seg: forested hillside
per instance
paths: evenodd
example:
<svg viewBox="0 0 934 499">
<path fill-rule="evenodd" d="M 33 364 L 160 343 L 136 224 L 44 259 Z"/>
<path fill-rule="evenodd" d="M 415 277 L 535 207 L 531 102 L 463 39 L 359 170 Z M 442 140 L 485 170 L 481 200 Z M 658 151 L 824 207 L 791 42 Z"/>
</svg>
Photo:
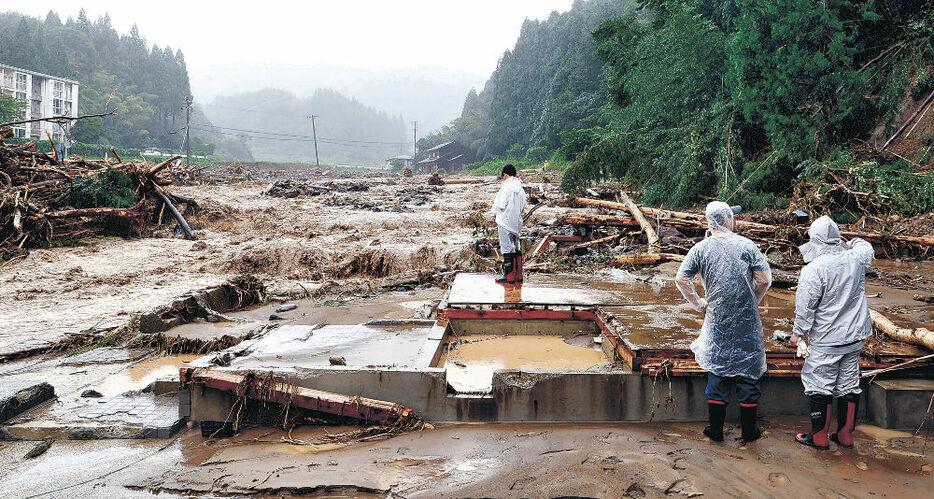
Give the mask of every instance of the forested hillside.
<svg viewBox="0 0 934 499">
<path fill-rule="evenodd" d="M 213 124 L 193 120 L 192 131 L 211 132 L 246 139 L 255 158 L 267 161 L 307 161 L 315 159 L 311 114 L 317 115 L 315 124 L 318 138 L 318 153 L 322 164 L 382 164 L 386 158 L 401 154 L 411 154 L 411 145 L 404 120 L 399 116 L 392 116 L 364 105 L 333 90 L 319 89 L 309 98 L 300 98 L 284 90 L 269 89 L 220 97 L 203 109 Z"/>
<path fill-rule="evenodd" d="M 50 11 L 44 20 L 10 12 L 0 14 L 0 62 L 35 71 L 73 79 L 80 81 L 79 114 L 92 114 L 116 110 L 117 116 L 82 120 L 72 130 L 73 139 L 78 142 L 113 144 L 123 147 L 155 147 L 177 151 L 181 146 L 184 134 L 186 99 L 191 96 L 185 60 L 181 50 L 175 51 L 169 47 L 150 46 L 134 26 L 128 35 L 117 34 L 107 15 L 91 22 L 82 9 L 74 20 L 70 16 L 64 23 L 57 13 Z M 211 150 L 196 137 L 192 142 L 194 151 Z"/>
<path fill-rule="evenodd" d="M 604 64 L 597 54 L 591 33 L 604 21 L 621 15 L 630 10 L 630 0 L 578 0 L 567 13 L 554 13 L 545 21 L 525 20 L 514 49 L 504 53 L 496 69 L 481 92 L 471 91 L 466 100 L 461 117 L 437 133 L 419 141 L 419 149 L 424 150 L 445 141 L 456 140 L 476 151 L 481 159 L 502 156 L 509 152 L 514 155 L 541 158 L 561 145 L 560 132 L 588 126 L 592 117 L 607 101 L 604 83 Z"/>
<path fill-rule="evenodd" d="M 934 142 L 932 116 L 881 152 L 882 146 L 934 90 L 934 15 L 928 1 L 842 0 L 642 0 L 624 15 L 605 16 L 607 9 L 625 10 L 625 2 L 595 0 L 575 3 L 572 10 L 541 23 L 527 22 L 513 51 L 506 53 L 482 93 L 467 96 L 463 116 L 430 141 L 455 138 L 477 149 L 487 159 L 502 155 L 534 161 L 553 154 L 572 162 L 562 185 L 572 191 L 594 181 L 624 179 L 640 191 L 644 202 L 672 207 L 719 197 L 757 207 L 780 205 L 795 195 L 795 187 L 811 184 L 828 196 L 838 195 L 844 183 L 852 193 L 841 210 L 855 209 L 861 196 L 863 206 L 882 199 L 894 211 L 913 213 L 934 210 L 934 183 L 928 178 Z M 577 57 L 567 57 L 564 67 L 552 66 L 547 47 L 578 47 Z M 537 52 L 541 72 L 515 70 L 516 60 L 536 61 L 526 53 Z M 547 82 L 549 99 L 533 101 L 542 82 Z M 565 29 L 570 19 L 586 19 L 578 30 Z M 591 81 L 599 81 L 600 91 L 593 90 Z"/>
</svg>

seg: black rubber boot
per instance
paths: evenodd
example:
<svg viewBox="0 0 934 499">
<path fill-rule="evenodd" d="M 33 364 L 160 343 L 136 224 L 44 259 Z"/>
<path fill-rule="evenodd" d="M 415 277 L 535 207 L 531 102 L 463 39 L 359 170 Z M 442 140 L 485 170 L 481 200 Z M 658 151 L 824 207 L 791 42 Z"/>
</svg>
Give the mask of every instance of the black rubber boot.
<svg viewBox="0 0 934 499">
<path fill-rule="evenodd" d="M 503 265 L 504 275 L 501 277 L 496 279 L 496 283 L 503 283 L 508 282 L 514 269 L 514 253 L 503 253 Z"/>
<path fill-rule="evenodd" d="M 796 440 L 800 443 L 820 449 L 829 449 L 829 444 L 828 431 L 829 431 L 832 409 L 832 396 L 828 395 L 812 395 L 810 398 L 810 412 L 812 427 L 811 433 L 805 434 L 800 433 L 796 435 Z"/>
<path fill-rule="evenodd" d="M 756 427 L 757 413 L 757 405 L 741 405 L 740 410 L 742 433 L 741 437 L 744 442 L 751 442 L 761 438 L 761 431 Z"/>
<path fill-rule="evenodd" d="M 708 402 L 709 420 L 710 425 L 703 430 L 704 435 L 716 442 L 723 442 L 723 429 L 726 413 L 726 405 L 724 404 Z"/>
<path fill-rule="evenodd" d="M 830 434 L 830 440 L 843 447 L 850 448 L 854 445 L 852 432 L 855 427 L 855 423 L 860 395 L 858 394 L 849 394 L 838 399 L 837 408 L 837 431 Z"/>
</svg>

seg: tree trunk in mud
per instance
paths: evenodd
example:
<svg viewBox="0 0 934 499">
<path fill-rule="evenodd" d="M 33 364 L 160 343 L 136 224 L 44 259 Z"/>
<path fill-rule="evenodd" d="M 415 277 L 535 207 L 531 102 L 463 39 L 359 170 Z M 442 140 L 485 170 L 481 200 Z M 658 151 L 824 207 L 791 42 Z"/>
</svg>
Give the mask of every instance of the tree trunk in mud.
<svg viewBox="0 0 934 499">
<path fill-rule="evenodd" d="M 893 339 L 903 342 L 924 347 L 930 350 L 934 351 L 934 332 L 924 328 L 917 328 L 911 329 L 898 327 L 882 314 L 874 310 L 870 309 L 873 327 Z"/>
<path fill-rule="evenodd" d="M 638 253 L 636 254 L 624 255 L 616 257 L 611 261 L 611 265 L 616 266 L 651 265 L 670 261 L 684 261 L 684 255 L 665 253 Z"/>
<path fill-rule="evenodd" d="M 625 205 L 640 225 L 647 238 L 648 248 L 650 253 L 660 253 L 660 244 L 658 235 L 645 217 L 637 204 L 624 192 L 620 192 L 620 196 L 623 200 Z"/>
<path fill-rule="evenodd" d="M 642 213 L 649 216 L 657 217 L 660 224 L 678 228 L 685 228 L 699 230 L 707 229 L 703 215 L 685 212 L 678 212 L 640 206 Z M 841 235 L 847 238 L 859 237 L 869 242 L 880 243 L 890 243 L 929 247 L 934 247 L 934 236 L 908 236 L 852 231 L 841 231 Z M 599 216 L 578 214 L 567 214 L 561 220 L 573 225 L 603 225 L 632 226 L 636 221 L 627 217 L 620 217 L 604 215 Z M 736 230 L 758 236 L 775 236 L 779 231 L 781 227 L 741 220 L 735 220 Z M 629 211 L 629 207 L 621 203 L 576 197 L 574 202 L 579 205 Z"/>
</svg>

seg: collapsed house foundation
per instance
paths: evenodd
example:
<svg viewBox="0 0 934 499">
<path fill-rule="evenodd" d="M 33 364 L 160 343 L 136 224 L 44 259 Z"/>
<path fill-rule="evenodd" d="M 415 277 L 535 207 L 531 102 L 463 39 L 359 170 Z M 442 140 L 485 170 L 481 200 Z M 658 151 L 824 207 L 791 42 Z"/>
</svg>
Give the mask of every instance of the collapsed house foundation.
<svg viewBox="0 0 934 499">
<path fill-rule="evenodd" d="M 376 321 L 353 326 L 317 325 L 283 325 L 258 338 L 202 358 L 182 368 L 180 375 L 191 404 L 182 408 L 192 420 L 228 422 L 237 400 L 249 394 L 232 381 L 247 373 L 272 373 L 277 382 L 265 388 L 264 401 L 289 404 L 341 419 L 388 422 L 387 415 L 411 410 L 429 422 L 592 422 L 701 421 L 707 419 L 704 372 L 695 364 L 688 346 L 700 319 L 690 317 L 671 284 L 626 276 L 604 280 L 572 275 L 534 275 L 522 285 L 499 285 L 490 274 L 458 274 L 438 309 L 438 320 Z M 880 379 L 865 382 L 861 417 L 886 428 L 916 428 L 934 391 L 931 379 Z M 802 362 L 788 345 L 766 338 L 768 370 L 763 379 L 760 416 L 806 415 L 808 406 L 799 381 Z M 785 295 L 771 294 L 762 305 L 767 334 L 789 327 L 787 316 L 794 304 Z M 864 369 L 880 369 L 919 355 L 915 352 L 875 344 L 861 362 Z"/>
</svg>

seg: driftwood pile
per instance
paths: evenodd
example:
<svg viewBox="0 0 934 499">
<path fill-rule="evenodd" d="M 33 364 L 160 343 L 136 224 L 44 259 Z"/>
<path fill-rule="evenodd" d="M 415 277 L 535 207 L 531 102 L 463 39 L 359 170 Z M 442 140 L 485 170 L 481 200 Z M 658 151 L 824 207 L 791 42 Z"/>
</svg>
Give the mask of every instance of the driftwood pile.
<svg viewBox="0 0 934 499">
<path fill-rule="evenodd" d="M 0 262 L 27 252 L 29 248 L 46 247 L 86 237 L 114 235 L 119 236 L 144 236 L 153 222 L 159 224 L 173 216 L 186 237 L 194 240 L 194 235 L 184 218 L 175 206 L 179 203 L 193 204 L 193 200 L 166 192 L 163 188 L 174 181 L 166 169 L 178 156 L 155 165 L 124 162 L 114 150 L 114 157 L 99 161 L 86 160 L 75 157 L 64 160 L 55 155 L 37 151 L 32 142 L 16 146 L 2 143 L 13 132 L 0 129 Z M 124 181 L 127 190 L 123 206 L 74 206 L 74 188 L 105 175 L 115 175 L 114 171 L 119 172 L 118 178 Z"/>
</svg>

